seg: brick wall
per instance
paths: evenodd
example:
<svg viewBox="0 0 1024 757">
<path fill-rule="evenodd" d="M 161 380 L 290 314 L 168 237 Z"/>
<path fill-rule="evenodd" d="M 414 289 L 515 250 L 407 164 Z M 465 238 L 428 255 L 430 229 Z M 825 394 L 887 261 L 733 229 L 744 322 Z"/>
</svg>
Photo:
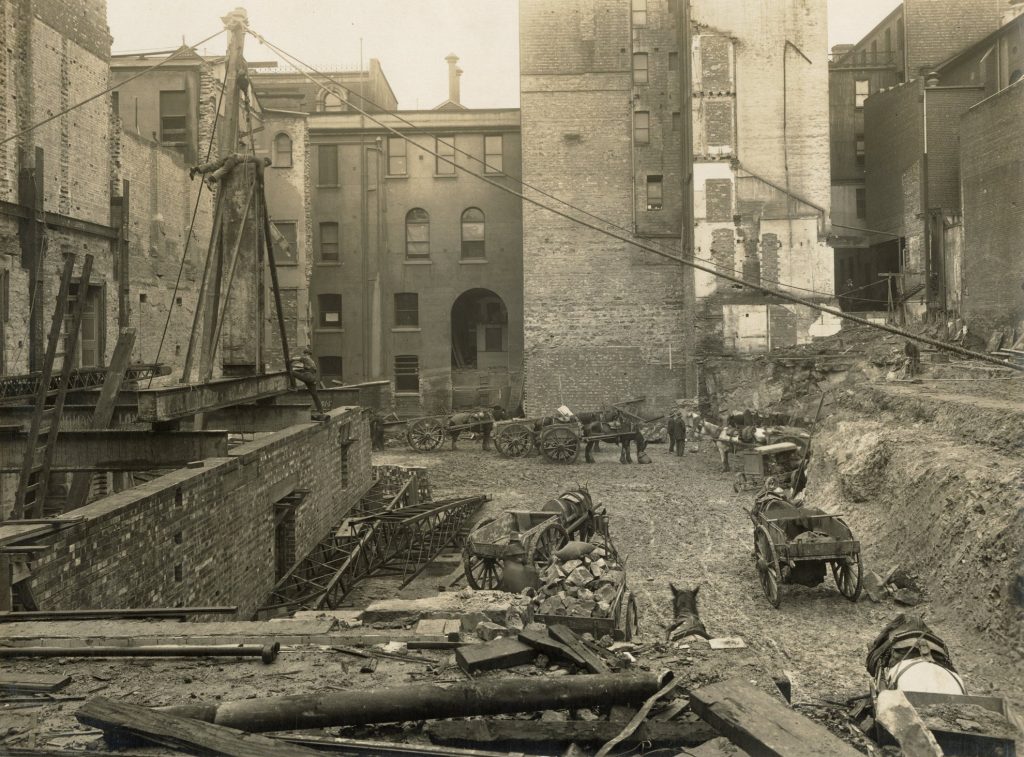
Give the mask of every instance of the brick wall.
<svg viewBox="0 0 1024 757">
<path fill-rule="evenodd" d="M 1020 126 L 1024 121 L 1024 81 L 1019 81 L 998 94 L 974 106 L 963 116 L 961 124 L 961 171 L 963 198 L 964 253 L 963 260 L 963 314 L 975 334 L 986 339 L 991 328 L 1015 325 L 1024 315 L 1024 257 L 1020 253 L 1020 243 L 1024 236 L 1024 134 Z"/>
<path fill-rule="evenodd" d="M 928 204 L 931 209 L 940 208 L 948 211 L 960 208 L 960 134 L 961 116 L 972 106 L 984 97 L 984 88 L 969 87 L 933 87 L 926 90 L 928 127 Z"/>
<path fill-rule="evenodd" d="M 999 27 L 1001 12 L 1007 5 L 1006 0 L 973 0 L 965 4 L 964 0 L 905 0 L 904 5 L 904 14 L 907 42 L 907 77 L 917 77 L 982 38 Z"/>
<path fill-rule="evenodd" d="M 137 487 L 104 498 L 73 512 L 85 521 L 48 540 L 52 547 L 33 564 L 31 587 L 39 606 L 49 609 L 84 607 L 108 608 L 187 605 L 239 605 L 241 617 L 247 617 L 268 595 L 276 580 L 274 502 L 299 489 L 311 490 L 296 511 L 294 525 L 295 554 L 303 556 L 336 525 L 371 484 L 368 423 L 358 407 L 332 410 L 330 422 L 295 426 L 233 449 L 229 457 L 206 460 L 204 468 L 182 469 Z M 347 486 L 341 472 L 347 455 Z M 355 439 L 348 447 L 338 444 L 341 439 Z"/>
<path fill-rule="evenodd" d="M 923 126 L 921 115 L 922 82 L 914 81 L 887 91 L 874 94 L 866 101 L 864 111 L 865 128 L 867 227 L 892 233 L 900 233 L 904 211 L 902 174 L 912 165 L 919 164 L 923 150 Z"/>
</svg>

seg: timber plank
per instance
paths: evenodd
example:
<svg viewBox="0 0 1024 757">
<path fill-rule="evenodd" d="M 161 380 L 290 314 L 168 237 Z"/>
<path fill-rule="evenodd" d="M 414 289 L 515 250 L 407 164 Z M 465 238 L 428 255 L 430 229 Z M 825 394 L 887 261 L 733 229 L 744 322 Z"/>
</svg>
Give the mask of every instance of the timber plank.
<svg viewBox="0 0 1024 757">
<path fill-rule="evenodd" d="M 827 729 L 788 707 L 777 699 L 755 688 L 742 679 L 730 679 L 690 692 L 691 708 L 707 722 L 736 745 L 751 753 L 766 757 L 815 757 L 826 754 L 836 757 L 856 757 L 861 753 L 831 734 Z"/>
<path fill-rule="evenodd" d="M 320 753 L 315 750 L 222 726 L 177 716 L 122 702 L 117 702 L 98 696 L 86 702 L 76 713 L 76 718 L 84 724 L 102 729 L 108 737 L 129 735 L 159 745 L 203 755 L 214 754 L 230 757 L 311 757 Z"/>
<path fill-rule="evenodd" d="M 604 743 L 617 736 L 622 730 L 622 722 L 594 721 L 554 721 L 483 718 L 470 720 L 441 720 L 428 722 L 424 728 L 434 742 L 493 743 L 506 742 L 525 743 Z M 676 721 L 663 722 L 645 721 L 621 744 L 635 744 L 646 742 L 690 747 L 701 744 L 719 735 L 712 727 L 701 721 L 687 723 Z"/>
<path fill-rule="evenodd" d="M 586 661 L 572 649 L 564 644 L 552 638 L 546 633 L 524 629 L 517 635 L 520 641 L 536 649 L 550 658 L 569 662 L 581 668 L 587 667 Z"/>
<path fill-rule="evenodd" d="M 567 647 L 583 660 L 585 667 L 593 673 L 609 673 L 610 669 L 601 658 L 585 646 L 577 635 L 569 628 L 562 624 L 556 624 L 549 627 L 548 631 L 550 636 Z"/>
<path fill-rule="evenodd" d="M 48 693 L 58 691 L 72 681 L 71 676 L 63 675 L 56 675 L 12 673 L 6 674 L 0 673 L 0 692 L 9 693 Z"/>
</svg>

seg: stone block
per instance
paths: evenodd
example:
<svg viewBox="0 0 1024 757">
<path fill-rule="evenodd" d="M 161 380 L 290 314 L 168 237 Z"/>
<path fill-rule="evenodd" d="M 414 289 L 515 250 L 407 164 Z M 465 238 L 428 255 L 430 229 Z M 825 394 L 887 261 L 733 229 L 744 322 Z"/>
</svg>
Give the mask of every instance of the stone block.
<svg viewBox="0 0 1024 757">
<path fill-rule="evenodd" d="M 504 637 L 481 644 L 470 645 L 458 648 L 455 655 L 457 663 L 462 670 L 468 673 L 484 670 L 497 670 L 532 663 L 537 654 L 537 650 L 515 639 Z"/>
</svg>

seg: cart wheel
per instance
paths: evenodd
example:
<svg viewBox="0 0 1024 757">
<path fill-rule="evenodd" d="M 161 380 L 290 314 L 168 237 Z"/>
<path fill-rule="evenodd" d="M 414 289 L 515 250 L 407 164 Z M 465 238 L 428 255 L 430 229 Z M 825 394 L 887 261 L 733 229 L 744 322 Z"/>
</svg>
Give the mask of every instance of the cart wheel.
<svg viewBox="0 0 1024 757">
<path fill-rule="evenodd" d="M 525 424 L 514 423 L 501 428 L 494 438 L 495 447 L 502 457 L 511 458 L 526 457 L 534 447 L 534 438 L 532 429 Z"/>
<path fill-rule="evenodd" d="M 413 449 L 422 452 L 431 451 L 438 448 L 444 441 L 444 428 L 440 421 L 434 418 L 424 418 L 415 421 L 409 426 L 406 436 L 408 445 Z"/>
<path fill-rule="evenodd" d="M 835 582 L 839 591 L 844 597 L 853 602 L 857 601 L 861 591 L 862 569 L 861 558 L 859 552 L 850 558 L 830 562 Z"/>
<path fill-rule="evenodd" d="M 564 426 L 551 426 L 544 430 L 541 436 L 541 451 L 545 457 L 554 462 L 565 464 L 572 464 L 578 457 L 580 445 L 580 440 L 574 429 Z"/>
<path fill-rule="evenodd" d="M 639 614 L 635 596 L 630 591 L 628 601 L 626 604 L 626 613 L 624 627 L 624 641 L 631 641 L 639 629 Z"/>
<path fill-rule="evenodd" d="M 755 553 L 757 557 L 757 568 L 761 585 L 765 595 L 774 608 L 778 608 L 781 603 L 781 594 L 780 590 L 781 572 L 777 555 L 768 532 L 762 525 L 755 530 Z"/>
<path fill-rule="evenodd" d="M 569 537 L 562 525 L 556 522 L 552 522 L 538 533 L 534 538 L 528 561 L 532 563 L 539 569 L 548 565 L 554 560 L 554 554 L 569 541 Z"/>
</svg>

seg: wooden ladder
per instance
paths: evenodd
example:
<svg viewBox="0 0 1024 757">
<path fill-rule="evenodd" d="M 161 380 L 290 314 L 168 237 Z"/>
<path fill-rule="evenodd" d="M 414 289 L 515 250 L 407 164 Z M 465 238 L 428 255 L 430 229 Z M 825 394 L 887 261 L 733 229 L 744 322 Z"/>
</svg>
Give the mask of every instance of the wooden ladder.
<svg viewBox="0 0 1024 757">
<path fill-rule="evenodd" d="M 93 259 L 92 255 L 86 255 L 83 262 L 76 300 L 71 310 L 71 320 L 65 331 L 65 351 L 62 356 L 62 365 L 57 389 L 51 389 L 54 365 L 61 341 L 62 329 L 67 310 L 76 256 L 69 254 L 66 258 L 55 306 L 40 378 L 13 511 L 13 519 L 23 519 L 27 512 L 31 518 L 43 518 L 50 472 L 54 459 L 60 420 L 69 384 L 78 343 L 81 321 L 86 304 Z M 52 398 L 52 405 L 46 405 Z"/>
</svg>

